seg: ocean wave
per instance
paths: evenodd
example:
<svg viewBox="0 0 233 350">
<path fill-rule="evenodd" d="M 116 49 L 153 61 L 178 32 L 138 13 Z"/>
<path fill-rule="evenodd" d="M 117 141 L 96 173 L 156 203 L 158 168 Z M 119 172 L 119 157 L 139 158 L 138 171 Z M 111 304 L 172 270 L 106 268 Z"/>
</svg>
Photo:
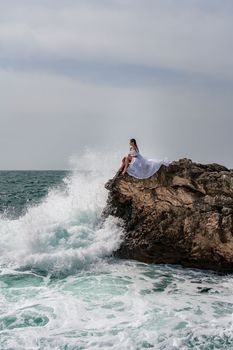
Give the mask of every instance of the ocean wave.
<svg viewBox="0 0 233 350">
<path fill-rule="evenodd" d="M 35 269 L 44 273 L 56 274 L 63 273 L 70 273 L 100 258 L 111 254 L 120 244 L 122 233 L 122 223 L 118 219 L 110 217 L 102 223 L 101 214 L 106 203 L 107 193 L 104 187 L 104 183 L 111 174 L 111 160 L 102 158 L 97 154 L 86 150 L 83 156 L 76 159 L 72 156 L 72 163 L 73 169 L 70 175 L 64 178 L 60 187 L 51 188 L 47 195 L 39 204 L 28 207 L 26 214 L 15 220 L 4 218 L 0 219 L 1 244 L 0 249 L 0 267 L 8 266 L 18 269 Z"/>
</svg>

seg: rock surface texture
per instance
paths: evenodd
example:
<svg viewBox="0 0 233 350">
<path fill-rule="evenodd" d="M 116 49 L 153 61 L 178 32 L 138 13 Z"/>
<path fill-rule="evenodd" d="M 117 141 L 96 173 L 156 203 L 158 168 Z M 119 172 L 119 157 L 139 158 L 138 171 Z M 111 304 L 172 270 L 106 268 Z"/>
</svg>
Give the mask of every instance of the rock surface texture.
<svg viewBox="0 0 233 350">
<path fill-rule="evenodd" d="M 133 259 L 149 263 L 163 263 L 180 264 L 187 267 L 210 269 L 227 272 L 233 272 L 233 171 L 217 164 L 197 164 L 188 159 L 182 159 L 171 163 L 168 167 L 162 166 L 158 172 L 148 179 L 139 180 L 127 175 L 119 175 L 108 181 L 105 186 L 109 191 L 108 202 L 103 214 L 117 216 L 124 220 L 125 234 L 122 244 L 115 254 L 119 257 Z"/>
</svg>

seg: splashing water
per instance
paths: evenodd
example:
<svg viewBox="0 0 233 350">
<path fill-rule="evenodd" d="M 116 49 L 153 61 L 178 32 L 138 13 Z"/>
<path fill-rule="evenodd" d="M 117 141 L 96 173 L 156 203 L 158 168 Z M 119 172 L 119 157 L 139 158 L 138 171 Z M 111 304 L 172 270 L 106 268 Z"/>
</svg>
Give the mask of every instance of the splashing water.
<svg viewBox="0 0 233 350">
<path fill-rule="evenodd" d="M 51 189 L 45 199 L 39 204 L 28 208 L 26 214 L 16 220 L 1 220 L 0 225 L 1 238 L 0 255 L 1 266 L 20 269 L 27 268 L 35 269 L 47 273 L 71 273 L 82 267 L 89 262 L 93 262 L 97 259 L 108 255 L 117 248 L 120 242 L 120 235 L 122 231 L 120 227 L 120 221 L 110 217 L 100 226 L 100 219 L 102 210 L 106 202 L 106 198 L 107 192 L 104 188 L 105 179 L 94 162 L 93 153 L 87 152 L 80 161 L 81 170 L 77 169 L 69 176 L 63 179 L 63 182 L 66 186 L 62 188 Z M 92 168 L 87 169 L 88 161 Z M 86 166 L 86 170 L 81 171 L 83 166 Z"/>
<path fill-rule="evenodd" d="M 231 275 L 219 275 L 213 272 L 185 269 L 179 266 L 159 265 L 150 265 L 134 261 L 119 260 L 112 256 L 112 252 L 118 248 L 123 237 L 122 222 L 110 216 L 104 223 L 101 219 L 101 213 L 106 203 L 107 192 L 104 188 L 104 183 L 113 175 L 117 160 L 87 151 L 78 161 L 71 159 L 76 168 L 64 178 L 60 186 L 50 188 L 48 195 L 42 198 L 39 203 L 27 207 L 26 213 L 14 219 L 2 215 L 0 219 L 0 349 L 14 350 L 43 349 L 64 349 L 68 350 L 87 349 L 138 349 L 151 348 L 164 350 L 193 349 L 207 350 L 214 349 L 233 349 L 232 329 L 233 299 L 232 291 L 233 285 Z M 36 174 L 38 180 L 47 176 L 46 172 Z M 24 175 L 21 175 L 21 182 L 25 181 Z M 33 183 L 35 193 L 37 188 Z"/>
</svg>

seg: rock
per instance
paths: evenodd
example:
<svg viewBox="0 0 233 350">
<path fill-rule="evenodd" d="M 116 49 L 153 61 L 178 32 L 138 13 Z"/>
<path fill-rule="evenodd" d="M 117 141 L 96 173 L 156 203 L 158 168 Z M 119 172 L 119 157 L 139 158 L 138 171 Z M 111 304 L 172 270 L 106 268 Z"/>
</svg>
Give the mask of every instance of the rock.
<svg viewBox="0 0 233 350">
<path fill-rule="evenodd" d="M 233 272 L 233 171 L 217 164 L 197 164 L 188 159 L 182 159 L 171 163 L 168 167 L 162 166 L 158 172 L 148 179 L 139 180 L 128 175 L 117 175 L 104 186 L 109 190 L 107 205 L 103 212 L 105 216 L 111 215 L 119 217 L 123 220 L 125 227 L 125 235 L 121 246 L 114 254 L 119 257 L 133 259 L 148 263 L 160 263 L 179 264 L 188 267 L 209 269 L 226 272 Z"/>
</svg>

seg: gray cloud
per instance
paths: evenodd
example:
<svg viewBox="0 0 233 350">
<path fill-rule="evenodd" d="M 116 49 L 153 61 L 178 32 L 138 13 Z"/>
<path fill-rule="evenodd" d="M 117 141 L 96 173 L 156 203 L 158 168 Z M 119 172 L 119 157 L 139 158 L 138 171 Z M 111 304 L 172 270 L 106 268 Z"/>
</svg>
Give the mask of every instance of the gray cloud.
<svg viewBox="0 0 233 350">
<path fill-rule="evenodd" d="M 218 6 L 216 1 L 205 1 L 206 6 L 201 5 L 200 1 L 166 1 L 126 1 L 124 6 L 122 1 L 110 1 L 107 6 L 105 2 L 86 1 L 88 2 L 69 1 L 65 7 L 65 2 L 43 1 L 40 5 L 22 1 L 19 5 L 15 0 L 1 6 L 2 20 L 0 34 L 0 46 L 2 58 L 16 57 L 21 59 L 48 58 L 57 60 L 74 59 L 96 62 L 108 62 L 133 64 L 185 72 L 189 74 L 202 74 L 207 77 L 218 77 L 232 80 L 233 63 L 231 58 L 233 53 L 232 40 L 233 23 L 231 14 L 233 10 L 228 1 L 223 1 Z M 221 9 L 226 2 L 225 12 Z"/>
<path fill-rule="evenodd" d="M 216 161 L 232 167 L 231 151 L 233 144 L 231 133 L 232 126 L 233 56 L 232 36 L 233 30 L 233 4 L 229 1 L 170 0 L 86 1 L 42 1 L 38 2 L 9 0 L 0 4 L 0 142 L 1 168 L 65 168 L 70 155 L 79 152 L 86 146 L 97 149 L 127 151 L 129 137 L 138 137 L 143 153 L 155 157 L 167 156 L 171 159 L 187 156 L 202 162 Z"/>
</svg>

